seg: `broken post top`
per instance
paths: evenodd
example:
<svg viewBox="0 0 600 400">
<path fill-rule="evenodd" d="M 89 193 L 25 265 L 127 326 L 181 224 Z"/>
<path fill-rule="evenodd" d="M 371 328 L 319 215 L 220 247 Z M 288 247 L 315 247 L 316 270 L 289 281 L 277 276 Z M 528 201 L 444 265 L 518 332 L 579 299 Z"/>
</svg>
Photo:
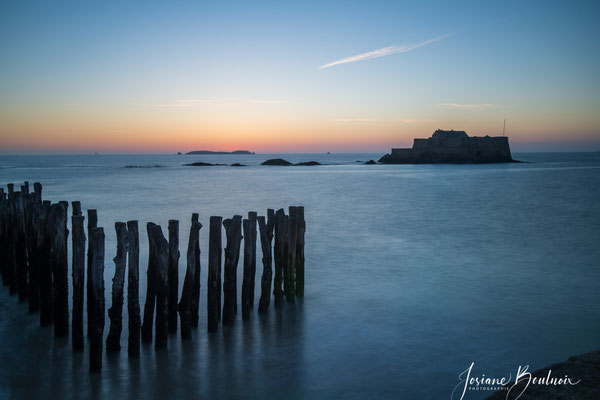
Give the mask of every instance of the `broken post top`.
<svg viewBox="0 0 600 400">
<path fill-rule="evenodd" d="M 72 204 L 73 212 L 73 216 L 83 215 L 82 214 L 81 207 L 81 202 L 79 201 L 73 201 Z"/>
<path fill-rule="evenodd" d="M 97 210 L 93 209 L 89 209 L 87 210 L 88 216 L 88 229 L 97 227 Z"/>
</svg>

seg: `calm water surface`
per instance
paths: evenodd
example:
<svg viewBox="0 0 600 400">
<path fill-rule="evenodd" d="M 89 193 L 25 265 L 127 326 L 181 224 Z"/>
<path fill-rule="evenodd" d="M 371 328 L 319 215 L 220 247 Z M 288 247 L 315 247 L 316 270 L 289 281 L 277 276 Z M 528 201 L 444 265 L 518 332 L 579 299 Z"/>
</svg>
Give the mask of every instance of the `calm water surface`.
<svg viewBox="0 0 600 400">
<path fill-rule="evenodd" d="M 368 398 L 449 399 L 460 373 L 475 361 L 474 373 L 504 377 L 526 363 L 532 370 L 600 347 L 600 208 L 600 154 L 523 154 L 514 156 L 529 163 L 486 165 L 364 165 L 357 163 L 379 155 L 283 155 L 292 162 L 316 160 L 330 165 L 314 167 L 265 167 L 257 164 L 275 155 L 221 156 L 0 156 L 0 183 L 43 182 L 45 200 L 81 200 L 83 209 L 98 208 L 99 223 L 106 231 L 106 308 L 110 307 L 110 290 L 116 249 L 114 222 L 138 219 L 141 227 L 140 298 L 144 300 L 147 257 L 146 221 L 162 224 L 165 233 L 168 219 L 180 219 L 180 284 L 184 275 L 185 251 L 192 212 L 200 213 L 202 261 L 200 323 L 192 341 L 182 342 L 178 335 L 169 338 L 168 351 L 155 351 L 152 345 L 143 347 L 140 360 L 128 360 L 126 319 L 120 355 L 105 357 L 102 374 L 88 374 L 88 352 L 72 354 L 70 340 L 54 339 L 52 329 L 40 329 L 37 315 L 27 315 L 27 307 L 0 287 L 0 398 L 89 398 L 92 394 L 105 398 L 180 398 L 359 399 Z M 208 220 L 211 215 L 229 216 L 291 205 L 306 206 L 306 290 L 304 300 L 261 317 L 254 311 L 249 322 L 240 321 L 209 336 L 206 331 L 206 290 Z M 193 161 L 248 164 L 245 168 L 181 166 Z M 471 392 L 464 398 L 477 399 L 490 393 Z M 123 168 L 127 165 L 162 167 L 158 168 Z M 257 271 L 262 270 L 259 244 Z"/>
</svg>

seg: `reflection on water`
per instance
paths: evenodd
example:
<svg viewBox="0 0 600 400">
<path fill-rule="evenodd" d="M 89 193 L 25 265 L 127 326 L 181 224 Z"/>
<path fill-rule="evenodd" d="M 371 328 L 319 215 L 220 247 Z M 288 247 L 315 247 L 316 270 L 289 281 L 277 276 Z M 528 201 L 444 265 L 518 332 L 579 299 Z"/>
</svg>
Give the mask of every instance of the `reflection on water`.
<svg viewBox="0 0 600 400">
<path fill-rule="evenodd" d="M 281 155 L 292 162 L 315 160 L 333 165 L 318 167 L 260 167 L 260 161 L 279 156 L 122 156 L 0 157 L 0 182 L 41 181 L 44 185 L 44 198 L 55 200 L 81 200 L 83 208 L 98 208 L 99 224 L 106 229 L 106 297 L 108 310 L 116 247 L 114 221 L 140 220 L 140 300 L 145 298 L 145 273 L 147 262 L 147 239 L 144 226 L 149 220 L 161 224 L 165 233 L 168 219 L 180 219 L 181 253 L 186 249 L 192 211 L 200 213 L 202 256 L 200 326 L 191 341 L 182 342 L 177 335 L 170 337 L 167 350 L 157 352 L 152 345 L 143 345 L 139 360 L 127 359 L 127 323 L 121 339 L 122 351 L 116 355 L 105 355 L 102 374 L 88 374 L 88 352 L 73 354 L 69 339 L 55 339 L 51 328 L 40 329 L 37 315 L 27 315 L 27 307 L 0 288 L 0 396 L 26 398 L 85 397 L 94 392 L 108 397 L 299 398 L 448 398 L 461 373 L 474 361 L 477 374 L 504 375 L 527 363 L 534 369 L 598 347 L 600 342 L 600 295 L 597 290 L 600 231 L 600 158 L 593 154 L 515 154 L 515 158 L 533 163 L 486 165 L 359 165 L 356 160 L 369 160 L 376 155 Z M 259 317 L 255 309 L 249 321 L 222 328 L 215 334 L 206 334 L 206 279 L 208 224 L 209 215 L 229 216 L 291 205 L 306 206 L 306 293 L 303 301 Z M 181 166 L 189 161 L 248 164 L 246 168 Z M 125 165 L 157 165 L 163 167 L 125 169 Z M 180 283 L 185 272 L 183 256 L 180 260 Z M 482 398 L 485 394 L 470 393 L 468 398 Z M 262 270 L 259 246 L 257 271 Z"/>
</svg>

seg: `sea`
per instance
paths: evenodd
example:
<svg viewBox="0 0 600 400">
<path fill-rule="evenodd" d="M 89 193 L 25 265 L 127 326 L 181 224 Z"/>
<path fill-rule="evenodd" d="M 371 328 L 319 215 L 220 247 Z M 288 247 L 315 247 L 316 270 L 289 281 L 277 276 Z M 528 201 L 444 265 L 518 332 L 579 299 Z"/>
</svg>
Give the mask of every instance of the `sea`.
<svg viewBox="0 0 600 400">
<path fill-rule="evenodd" d="M 600 347 L 600 153 L 513 153 L 522 163 L 475 165 L 363 165 L 381 154 L 119 155 L 0 156 L 0 183 L 42 182 L 44 199 L 80 201 L 83 209 L 98 209 L 98 223 L 106 233 L 105 276 L 106 309 L 111 306 L 111 288 L 116 250 L 114 222 L 136 220 L 140 222 L 140 302 L 145 300 L 148 245 L 145 223 L 159 223 L 166 235 L 168 219 L 180 220 L 180 244 L 179 283 L 183 282 L 191 213 L 200 214 L 201 279 L 200 322 L 190 341 L 181 341 L 179 334 L 170 336 L 166 350 L 155 350 L 152 344 L 143 344 L 140 359 L 127 358 L 127 311 L 125 303 L 121 353 L 104 355 L 102 373 L 90 374 L 88 341 L 84 352 L 73 353 L 70 338 L 54 338 L 52 328 L 39 328 L 39 315 L 29 315 L 26 306 L 0 286 L 0 398 L 37 399 L 101 398 L 174 399 L 461 399 L 483 399 L 492 392 L 472 385 L 462 394 L 467 369 L 475 377 L 515 377 L 520 366 L 532 371 Z M 206 297 L 209 216 L 230 217 L 298 205 L 306 207 L 306 281 L 304 298 L 259 316 L 256 304 L 248 322 L 237 315 L 234 326 L 220 327 L 216 333 L 207 333 Z M 260 166 L 265 159 L 281 157 L 291 162 L 318 161 L 322 166 Z M 256 300 L 260 297 L 261 250 L 258 244 Z M 205 167 L 183 166 L 196 161 L 226 165 Z M 237 282 L 241 282 L 243 268 L 240 260 Z M 105 338 L 110 324 L 107 316 Z"/>
</svg>

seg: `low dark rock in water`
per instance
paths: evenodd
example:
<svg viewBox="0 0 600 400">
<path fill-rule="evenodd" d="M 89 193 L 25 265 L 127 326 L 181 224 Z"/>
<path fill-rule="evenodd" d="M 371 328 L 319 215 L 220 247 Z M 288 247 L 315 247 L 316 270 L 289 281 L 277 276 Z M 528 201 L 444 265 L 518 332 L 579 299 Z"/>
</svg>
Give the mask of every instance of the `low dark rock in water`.
<svg viewBox="0 0 600 400">
<path fill-rule="evenodd" d="M 124 167 L 127 168 L 159 168 L 163 166 L 159 165 L 128 165 Z"/>
<path fill-rule="evenodd" d="M 183 165 L 185 166 L 215 166 L 215 164 L 203 162 L 193 162 L 195 163 L 185 164 Z"/>
<path fill-rule="evenodd" d="M 566 361 L 543 368 L 531 373 L 531 381 L 525 376 L 521 377 L 518 384 L 513 387 L 514 381 L 510 382 L 506 387 L 511 389 L 509 394 L 506 390 L 499 390 L 486 400 L 514 400 L 522 393 L 521 399 L 534 400 L 543 400 L 600 399 L 600 365 L 600 350 L 595 351 L 571 357 Z M 551 379 L 564 379 L 565 375 L 574 383 L 580 381 L 576 385 L 568 384 L 555 384 L 538 383 L 540 378 L 544 378 L 544 383 L 549 375 Z M 538 382 L 534 383 L 532 378 L 536 378 Z"/>
<path fill-rule="evenodd" d="M 182 155 L 182 152 L 178 152 L 177 155 Z"/>
<path fill-rule="evenodd" d="M 306 162 L 301 162 L 294 165 L 298 166 L 313 166 L 322 165 L 321 163 L 314 161 L 310 161 Z"/>
<path fill-rule="evenodd" d="M 365 161 L 365 165 L 375 165 L 378 163 L 373 160 L 370 160 L 366 162 Z"/>
<path fill-rule="evenodd" d="M 244 164 L 238 163 L 234 163 L 230 165 L 233 167 L 243 167 L 247 166 Z"/>
<path fill-rule="evenodd" d="M 270 159 L 265 161 L 260 165 L 265 165 L 284 166 L 289 166 L 293 165 L 293 164 L 286 160 L 279 158 L 275 159 Z"/>
</svg>

